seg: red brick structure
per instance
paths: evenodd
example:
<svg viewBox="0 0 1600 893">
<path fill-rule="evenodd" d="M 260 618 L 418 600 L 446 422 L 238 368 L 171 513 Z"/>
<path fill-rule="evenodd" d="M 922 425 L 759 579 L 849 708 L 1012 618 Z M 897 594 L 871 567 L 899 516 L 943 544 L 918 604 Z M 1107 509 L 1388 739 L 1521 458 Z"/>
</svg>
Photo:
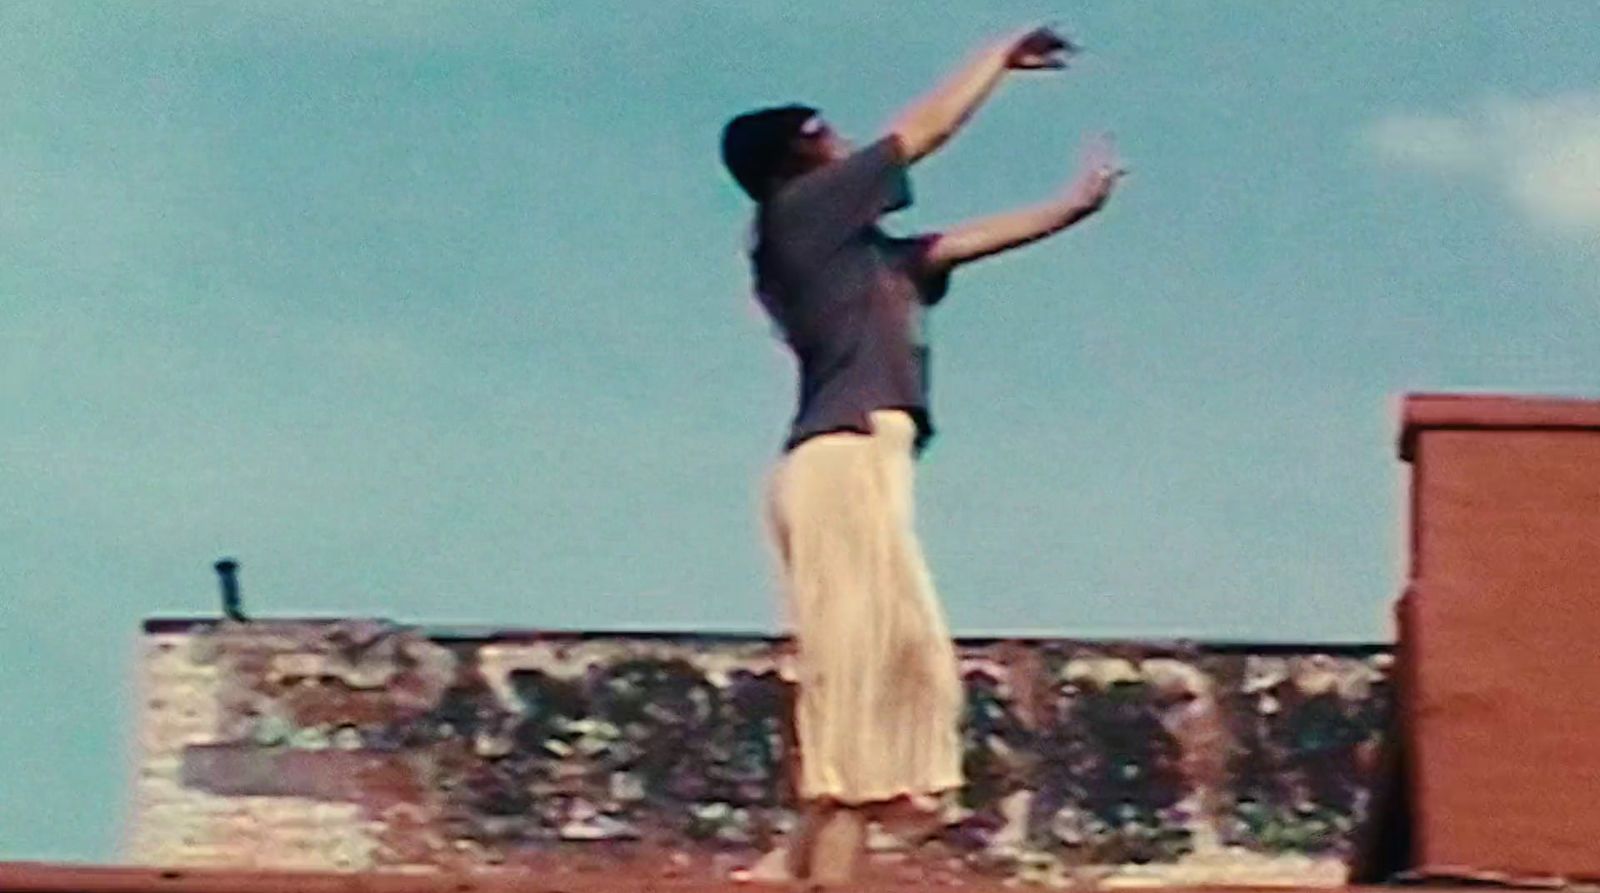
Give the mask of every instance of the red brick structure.
<svg viewBox="0 0 1600 893">
<path fill-rule="evenodd" d="M 1422 875 L 1496 879 L 1600 879 L 1600 540 L 1600 401 L 1414 395 L 1405 402 L 1401 457 L 1412 464 L 1410 581 L 1401 605 L 1401 650 L 1413 833 L 1411 864 Z"/>
</svg>

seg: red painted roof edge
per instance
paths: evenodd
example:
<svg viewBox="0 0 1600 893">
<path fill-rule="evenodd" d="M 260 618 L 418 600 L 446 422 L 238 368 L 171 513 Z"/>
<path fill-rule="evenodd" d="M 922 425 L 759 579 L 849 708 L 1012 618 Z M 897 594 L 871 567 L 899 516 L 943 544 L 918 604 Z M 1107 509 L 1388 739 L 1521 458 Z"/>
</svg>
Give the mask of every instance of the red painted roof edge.
<svg viewBox="0 0 1600 893">
<path fill-rule="evenodd" d="M 1414 457 L 1417 436 L 1424 430 L 1444 429 L 1467 430 L 1475 429 L 1532 430 L 1600 430 L 1600 400 L 1534 396 L 1419 393 L 1404 396 L 1401 410 L 1400 459 L 1410 462 Z"/>
<path fill-rule="evenodd" d="M 527 874 L 487 873 L 481 875 L 372 873 L 342 874 L 317 872 L 171 868 L 52 864 L 18 862 L 0 864 L 0 893 L 172 893 L 447 893 L 510 893 L 518 890 L 529 893 L 546 888 Z"/>
<path fill-rule="evenodd" d="M 724 879 L 659 879 L 616 873 L 585 878 L 508 870 L 461 873 L 408 873 L 386 872 L 337 873 L 214 869 L 173 869 L 53 864 L 17 862 L 0 864 L 0 893 L 557 893 L 634 893 L 641 890 L 657 893 L 729 893 L 736 890 L 782 889 L 774 886 L 742 885 Z M 1285 884 L 1274 888 L 1217 885 L 1185 889 L 1215 893 L 1224 891 L 1301 890 L 1328 893 L 1328 889 Z M 872 885 L 881 893 L 924 893 L 932 888 L 925 885 L 902 884 Z M 974 893 L 1003 893 L 1004 887 L 997 883 L 964 887 Z M 1375 890 L 1379 888 L 1342 888 L 1346 891 Z M 1168 893 L 1182 893 L 1182 887 Z"/>
</svg>

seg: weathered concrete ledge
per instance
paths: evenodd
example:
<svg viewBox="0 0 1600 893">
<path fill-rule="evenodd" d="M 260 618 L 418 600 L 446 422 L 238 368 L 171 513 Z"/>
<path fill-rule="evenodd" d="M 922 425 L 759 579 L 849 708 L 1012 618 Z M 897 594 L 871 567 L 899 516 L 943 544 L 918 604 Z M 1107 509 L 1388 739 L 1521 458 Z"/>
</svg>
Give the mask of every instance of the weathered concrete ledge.
<svg viewBox="0 0 1600 893">
<path fill-rule="evenodd" d="M 661 878 L 720 878 L 778 840 L 791 824 L 785 767 L 789 686 L 784 643 L 759 636 L 414 629 L 372 620 L 222 622 L 155 619 L 146 628 L 132 860 L 145 865 L 353 871 L 571 868 Z M 1390 654 L 1384 646 L 1105 642 L 1029 637 L 965 639 L 960 648 L 968 694 L 965 734 L 968 786 L 950 807 L 945 832 L 917 848 L 880 836 L 873 864 L 885 884 L 982 884 L 1018 880 L 1054 885 L 1341 884 L 1353 830 L 1362 817 L 1388 711 Z"/>
</svg>

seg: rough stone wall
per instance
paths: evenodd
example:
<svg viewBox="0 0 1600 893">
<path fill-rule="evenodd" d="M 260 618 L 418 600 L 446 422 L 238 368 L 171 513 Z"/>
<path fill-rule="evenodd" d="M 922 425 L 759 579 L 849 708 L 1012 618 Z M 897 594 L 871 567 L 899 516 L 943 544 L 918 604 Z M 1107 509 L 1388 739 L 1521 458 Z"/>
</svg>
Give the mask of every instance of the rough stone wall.
<svg viewBox="0 0 1600 893">
<path fill-rule="evenodd" d="M 139 763 L 129 857 L 143 864 L 358 869 L 424 869 L 552 863 L 684 874 L 727 871 L 773 844 L 792 824 L 787 774 L 789 679 L 783 645 L 759 638 L 505 634 L 482 637 L 433 636 L 373 620 L 336 622 L 152 623 L 146 635 Z M 945 831 L 915 848 L 879 835 L 873 859 L 906 877 L 950 882 L 1001 877 L 1048 884 L 1341 883 L 1353 825 L 1360 820 L 1388 705 L 1388 655 L 1376 649 L 1249 649 L 1033 640 L 963 642 L 961 652 L 969 702 L 964 731 L 969 785 L 950 803 Z"/>
</svg>

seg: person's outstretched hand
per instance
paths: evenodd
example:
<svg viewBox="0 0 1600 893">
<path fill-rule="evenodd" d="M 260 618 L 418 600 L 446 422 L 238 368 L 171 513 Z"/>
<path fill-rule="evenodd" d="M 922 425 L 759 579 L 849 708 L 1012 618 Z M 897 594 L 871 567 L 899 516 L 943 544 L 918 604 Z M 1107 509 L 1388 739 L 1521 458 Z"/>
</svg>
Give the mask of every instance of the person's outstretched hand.
<svg viewBox="0 0 1600 893">
<path fill-rule="evenodd" d="M 1068 200 L 1083 213 L 1092 213 L 1099 210 L 1107 202 L 1120 178 L 1127 172 L 1117 152 L 1110 134 L 1100 133 L 1089 138 L 1083 149 L 1078 172 L 1068 189 Z"/>
<path fill-rule="evenodd" d="M 1007 60 L 1007 67 L 1013 70 L 1058 70 L 1066 68 L 1070 57 L 1077 49 L 1069 40 L 1047 25 L 1032 29 L 1013 38 Z"/>
</svg>

